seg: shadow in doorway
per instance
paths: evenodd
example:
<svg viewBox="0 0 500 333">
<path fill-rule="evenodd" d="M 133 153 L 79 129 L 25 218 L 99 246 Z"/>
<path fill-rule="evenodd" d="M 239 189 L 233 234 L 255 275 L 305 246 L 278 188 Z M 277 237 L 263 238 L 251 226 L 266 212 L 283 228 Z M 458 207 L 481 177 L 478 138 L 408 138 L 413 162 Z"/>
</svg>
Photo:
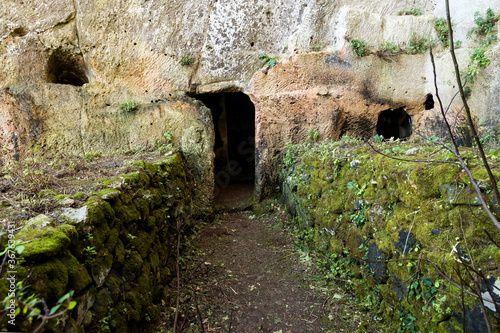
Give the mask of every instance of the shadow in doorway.
<svg viewBox="0 0 500 333">
<path fill-rule="evenodd" d="M 212 112 L 215 133 L 214 158 L 214 193 L 216 201 L 222 204 L 229 210 L 240 210 L 250 207 L 254 188 L 255 172 L 255 108 L 249 97 L 242 93 L 217 93 L 192 96 L 203 102 Z"/>
</svg>

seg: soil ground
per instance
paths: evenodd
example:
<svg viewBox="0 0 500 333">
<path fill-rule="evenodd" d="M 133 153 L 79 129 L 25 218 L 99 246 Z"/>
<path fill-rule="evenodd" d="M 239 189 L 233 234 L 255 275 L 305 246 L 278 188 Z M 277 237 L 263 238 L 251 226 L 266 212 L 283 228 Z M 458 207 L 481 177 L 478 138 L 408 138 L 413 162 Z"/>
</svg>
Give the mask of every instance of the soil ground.
<svg viewBox="0 0 500 333">
<path fill-rule="evenodd" d="M 50 217 L 57 220 L 57 217 L 53 213 L 62 207 L 78 207 L 85 202 L 91 193 L 101 188 L 98 179 L 107 178 L 134 171 L 133 163 L 139 160 L 154 162 L 173 152 L 169 151 L 160 153 L 159 149 L 145 148 L 141 150 L 119 152 L 103 155 L 99 153 L 91 153 L 84 156 L 57 156 L 35 155 L 19 163 L 15 162 L 5 165 L 0 164 L 0 231 L 6 231 L 7 225 L 6 220 L 14 221 L 19 228 L 25 221 L 40 214 L 45 214 Z M 82 194 L 77 198 L 70 198 L 62 199 L 55 196 L 58 195 L 72 196 L 78 193 Z M 51 191 L 43 194 L 42 190 Z"/>
<path fill-rule="evenodd" d="M 385 332 L 378 321 L 373 320 L 375 314 L 363 308 L 347 281 L 327 284 L 323 272 L 316 263 L 315 254 L 295 246 L 298 241 L 290 226 L 289 216 L 274 203 L 267 214 L 257 217 L 250 211 L 225 211 L 215 221 L 204 226 L 188 241 L 181 261 L 184 267 L 176 332 L 267 332 L 271 333 L 334 332 Z M 161 328 L 161 332 L 172 332 L 174 317 L 167 317 Z M 239 197 L 242 201 L 249 197 L 236 187 L 238 194 L 231 195 L 231 189 L 226 193 L 231 198 Z M 218 200 L 230 200 L 225 197 Z"/>
</svg>

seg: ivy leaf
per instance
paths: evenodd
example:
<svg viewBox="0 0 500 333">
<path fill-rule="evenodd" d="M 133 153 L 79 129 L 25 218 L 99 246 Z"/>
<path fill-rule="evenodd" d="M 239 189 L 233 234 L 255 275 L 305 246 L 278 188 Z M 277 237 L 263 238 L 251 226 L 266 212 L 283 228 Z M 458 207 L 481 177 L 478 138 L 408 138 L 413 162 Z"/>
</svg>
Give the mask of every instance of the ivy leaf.
<svg viewBox="0 0 500 333">
<path fill-rule="evenodd" d="M 72 303 L 71 301 L 68 307 L 68 310 L 72 310 L 76 305 L 77 303 L 76 301 L 72 301 Z"/>
<path fill-rule="evenodd" d="M 427 277 L 426 278 L 422 278 L 422 281 L 429 286 L 432 286 L 433 284 L 433 280 L 431 278 Z"/>
<path fill-rule="evenodd" d="M 59 304 L 55 306 L 50 310 L 49 315 L 50 316 L 54 314 L 58 309 L 60 306 L 60 304 Z"/>
<path fill-rule="evenodd" d="M 15 248 L 15 249 L 18 254 L 20 254 L 24 251 L 25 247 L 24 245 L 20 245 Z"/>
<path fill-rule="evenodd" d="M 57 303 L 59 306 L 62 302 L 70 297 L 70 293 L 67 293 L 61 297 L 58 301 Z"/>
</svg>

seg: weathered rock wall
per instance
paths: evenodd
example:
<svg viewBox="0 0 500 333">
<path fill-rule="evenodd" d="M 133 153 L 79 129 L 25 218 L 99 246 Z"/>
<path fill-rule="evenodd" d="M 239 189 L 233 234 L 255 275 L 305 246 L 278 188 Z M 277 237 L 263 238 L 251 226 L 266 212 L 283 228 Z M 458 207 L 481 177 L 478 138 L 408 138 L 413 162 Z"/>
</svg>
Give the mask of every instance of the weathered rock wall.
<svg viewBox="0 0 500 333">
<path fill-rule="evenodd" d="M 282 197 L 289 212 L 297 217 L 297 222 L 306 234 L 311 236 L 310 245 L 327 255 L 329 272 L 325 278 L 348 280 L 358 289 L 361 302 L 374 309 L 380 308 L 380 315 L 395 325 L 394 330 L 407 331 L 414 324 L 414 331 L 447 332 L 462 326 L 464 312 L 466 317 L 466 332 L 487 332 L 478 299 L 462 292 L 457 286 L 468 288 L 474 284 L 461 262 L 479 269 L 492 284 L 500 278 L 500 267 L 499 234 L 484 212 L 465 172 L 458 165 L 439 163 L 417 163 L 391 159 L 377 153 L 346 136 L 340 142 L 290 146 L 285 154 L 282 172 Z M 439 152 L 432 146 L 416 146 L 400 143 L 386 143 L 376 148 L 400 159 L 453 161 L 453 155 L 447 152 Z M 491 190 L 486 172 L 472 151 L 464 148 L 463 153 L 486 198 Z M 494 328 L 498 329 L 498 315 L 493 304 L 486 302 L 487 310 Z M 487 300 L 491 298 L 483 281 L 481 285 L 482 297 Z M 495 158 L 493 174 L 500 178 L 499 161 Z M 461 305 L 462 295 L 466 306 L 465 313 Z M 498 214 L 500 208 L 489 202 Z"/>
<path fill-rule="evenodd" d="M 355 128 L 373 129 L 382 104 L 388 108 L 405 107 L 412 117 L 414 128 L 426 134 L 434 134 L 436 110 L 425 110 L 421 107 L 425 94 L 434 93 L 430 58 L 426 55 L 354 58 L 349 42 L 354 37 L 368 42 L 373 52 L 386 41 L 407 45 L 412 33 L 436 35 L 433 26 L 436 18 L 445 16 L 443 1 L 346 1 L 318 0 L 296 1 L 240 0 L 166 1 L 145 2 L 133 0 L 119 2 L 66 0 L 21 1 L 8 0 L 0 3 L 0 140 L 3 162 L 13 155 L 21 157 L 38 144 L 40 150 L 87 153 L 92 151 L 143 146 L 166 131 L 180 133 L 174 136 L 174 143 L 184 142 L 182 149 L 185 154 L 200 156 L 201 164 L 188 160 L 188 165 L 201 176 L 196 180 L 200 185 L 206 180 L 205 195 L 211 196 L 213 157 L 213 138 L 210 113 L 184 94 L 241 91 L 251 96 L 253 103 L 261 105 L 256 115 L 257 127 L 263 129 L 256 140 L 267 144 L 257 147 L 258 164 L 257 183 L 267 184 L 267 177 L 276 182 L 275 153 L 281 152 L 286 142 L 280 139 L 272 143 L 268 136 L 287 137 L 289 132 L 301 133 L 330 117 L 329 125 L 317 126 L 321 136 L 334 138 L 348 127 L 356 135 Z M 487 51 L 492 63 L 478 77 L 469 101 L 481 131 L 496 137 L 499 131 L 499 72 L 500 47 L 495 43 Z M 451 3 L 457 38 L 464 43 L 458 54 L 462 68 L 467 64 L 469 51 L 478 45 L 476 40 L 465 38 L 466 32 L 474 25 L 474 11 L 484 13 L 489 6 L 498 14 L 500 7 L 497 1 L 476 1 L 473 5 L 462 0 Z M 439 48 L 435 51 L 442 99 L 448 103 L 456 91 L 449 53 Z M 118 112 L 120 104 L 135 99 L 141 110 L 124 122 Z M 258 56 L 263 53 L 277 58 L 279 65 L 261 72 L 263 65 Z M 284 122 L 295 124 L 263 132 L 277 113 Z M 314 91 L 328 94 L 329 89 L 343 92 L 319 103 Z M 422 9 L 422 16 L 398 16 L 398 11 Z M 303 102 L 292 107 L 285 94 L 292 93 Z M 299 105 L 306 107 L 307 121 L 297 111 Z M 295 66 L 293 77 L 284 71 Z M 360 126 L 359 117 L 371 121 Z M 158 122 L 163 126 L 138 126 Z M 313 76 L 323 76 L 323 82 L 315 81 Z M 458 102 L 454 106 L 455 113 L 461 108 Z M 333 80 L 332 75 L 341 76 L 342 80 Z M 278 89 L 260 89 L 275 85 Z M 264 195 L 270 189 L 257 190 Z"/>
<path fill-rule="evenodd" d="M 149 322 L 157 322 L 161 312 L 165 307 L 165 294 L 176 271 L 175 254 L 178 227 L 189 225 L 192 212 L 192 195 L 186 174 L 186 168 L 178 153 L 153 164 L 142 161 L 136 162 L 137 171 L 101 181 L 101 189 L 88 199 L 81 208 L 65 208 L 50 218 L 42 214 L 29 220 L 16 236 L 17 240 L 27 242 L 21 255 L 24 261 L 12 270 L 17 271 L 16 282 L 23 280 L 37 296 L 47 301 L 50 309 L 61 296 L 73 289 L 77 307 L 62 318 L 49 322 L 48 331 L 65 332 L 85 332 L 91 329 L 116 332 L 141 331 Z M 17 314 L 16 327 L 6 324 L 6 320 L 0 324 L 9 330 L 32 331 L 39 323 L 24 321 L 22 314 Z M 3 295 L 7 295 L 8 283 L 2 278 L 0 287 Z"/>
</svg>

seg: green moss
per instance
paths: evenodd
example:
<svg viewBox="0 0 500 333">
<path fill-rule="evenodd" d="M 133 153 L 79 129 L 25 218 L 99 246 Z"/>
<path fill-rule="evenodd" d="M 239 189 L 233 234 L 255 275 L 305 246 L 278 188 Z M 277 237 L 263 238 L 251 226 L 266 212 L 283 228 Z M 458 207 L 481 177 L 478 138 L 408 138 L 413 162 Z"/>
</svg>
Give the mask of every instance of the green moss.
<svg viewBox="0 0 500 333">
<path fill-rule="evenodd" d="M 116 218 L 120 220 L 123 223 L 129 223 L 135 221 L 140 221 L 141 219 L 141 214 L 139 210 L 137 209 L 136 205 L 131 203 L 132 204 L 126 204 L 120 205 L 116 204 L 114 207 L 116 211 Z"/>
<path fill-rule="evenodd" d="M 130 305 L 130 307 L 127 312 L 128 318 L 136 322 L 139 322 L 141 318 L 141 312 L 142 308 L 141 304 L 140 299 L 142 296 L 139 292 L 135 291 L 130 291 L 125 294 L 125 299 L 126 303 Z"/>
<path fill-rule="evenodd" d="M 32 276 L 30 278 L 27 282 L 41 298 L 44 298 L 48 303 L 53 305 L 57 300 L 67 292 L 68 278 L 68 269 L 59 259 L 55 258 L 48 261 L 43 262 L 33 266 Z"/>
<path fill-rule="evenodd" d="M 124 267 L 126 272 L 127 279 L 133 279 L 139 275 L 142 267 L 143 265 L 143 260 L 141 256 L 138 252 L 134 250 L 129 252 L 131 253 L 127 255 Z"/>
<path fill-rule="evenodd" d="M 68 276 L 68 282 L 67 289 L 73 290 L 77 293 L 87 287 L 92 281 L 90 276 L 84 266 L 83 266 L 71 253 L 67 252 L 61 259 L 61 263 L 67 268 Z"/>
<path fill-rule="evenodd" d="M 155 272 L 158 272 L 159 269 L 161 264 L 160 259 L 160 258 L 157 252 L 153 251 L 152 252 L 149 256 L 148 259 L 151 266 L 151 270 Z"/>
<path fill-rule="evenodd" d="M 129 319 L 126 321 L 130 321 L 132 319 L 138 321 L 140 320 L 140 313 L 136 310 L 134 308 L 130 303 L 123 301 L 121 301 L 116 307 L 116 309 L 119 315 L 123 317 Z M 133 300 L 133 295 L 128 295 L 129 298 Z"/>
<path fill-rule="evenodd" d="M 73 196 L 74 201 L 75 200 L 83 200 L 85 198 L 86 194 L 81 192 L 79 192 L 75 194 Z"/>
<path fill-rule="evenodd" d="M 75 226 L 70 225 L 66 224 L 63 224 L 59 226 L 59 229 L 72 241 L 76 239 L 77 236 L 78 238 L 78 233 Z"/>
<path fill-rule="evenodd" d="M 72 196 L 70 195 L 61 194 L 59 195 L 54 196 L 54 199 L 60 201 L 70 198 L 72 198 Z"/>
<path fill-rule="evenodd" d="M 109 233 L 109 235 L 104 245 L 110 252 L 113 252 L 118 241 L 119 237 L 119 230 L 117 229 L 111 229 Z"/>
<path fill-rule="evenodd" d="M 135 192 L 131 190 L 122 190 L 120 196 L 121 204 L 131 204 L 135 196 Z M 114 205 L 118 204 L 118 202 L 115 202 Z"/>
<path fill-rule="evenodd" d="M 109 227 L 108 223 L 104 222 L 97 227 L 92 231 L 92 239 L 89 244 L 85 244 L 85 246 L 90 245 L 94 247 L 98 251 L 99 251 L 107 246 L 107 239 L 111 232 L 111 228 Z"/>
<path fill-rule="evenodd" d="M 115 246 L 113 255 L 115 260 L 116 265 L 117 264 L 121 264 L 124 262 L 125 256 L 125 248 L 123 242 L 119 239 L 118 238 L 117 242 L 116 246 Z"/>
<path fill-rule="evenodd" d="M 86 205 L 88 208 L 88 219 L 91 223 L 96 224 L 103 222 L 104 220 L 111 221 L 115 217 L 115 213 L 112 208 L 110 204 L 97 196 L 91 196 L 87 201 Z"/>
<path fill-rule="evenodd" d="M 34 273 L 29 281 L 37 291 L 52 302 L 71 289 L 96 299 L 91 310 L 94 322 L 109 316 L 110 330 L 119 331 L 127 330 L 127 322 L 141 322 L 146 320 L 145 313 L 152 320 L 159 319 L 161 306 L 153 303 L 153 299 L 171 282 L 175 272 L 175 262 L 171 255 L 175 235 L 170 233 L 167 222 L 176 218 L 185 218 L 193 208 L 184 165 L 178 153 L 154 164 L 142 161 L 135 163 L 139 171 L 99 181 L 105 188 L 90 196 L 82 208 L 73 214 L 85 228 L 76 229 L 74 225 L 64 224 L 57 228 L 51 226 L 21 231 L 17 236 L 26 241 L 24 254 L 27 260 L 26 276 L 32 266 Z M 87 197 L 83 192 L 71 197 L 80 201 Z M 164 258 L 170 258 L 165 268 Z M 57 198 L 65 199 L 70 197 L 64 195 Z M 5 287 L 0 280 L 0 289 Z M 97 328 L 102 325 L 95 322 Z"/>
<path fill-rule="evenodd" d="M 138 300 L 141 306 L 147 306 L 150 302 L 150 298 L 154 289 L 154 279 L 151 274 L 151 266 L 149 262 L 145 261 L 142 268 L 141 273 L 137 281 L 137 286 L 136 290 L 140 293 L 140 297 Z"/>
<path fill-rule="evenodd" d="M 142 161 L 138 161 L 134 164 L 146 171 L 149 176 L 152 180 L 155 177 L 159 169 L 160 168 L 156 165 L 140 160 Z"/>
<path fill-rule="evenodd" d="M 49 197 L 53 197 L 57 195 L 56 193 L 49 189 L 43 189 L 45 190 L 41 190 L 38 194 L 38 197 L 43 198 Z"/>
<path fill-rule="evenodd" d="M 68 245 L 68 249 L 72 251 L 78 247 L 78 241 L 79 241 L 77 228 L 74 226 L 67 224 L 63 224 L 59 226 L 59 228 L 70 240 L 70 244 Z"/>
<path fill-rule="evenodd" d="M 490 182 L 488 174 L 485 168 L 481 167 L 476 167 L 471 170 L 473 176 L 476 180 L 481 182 L 484 183 L 489 184 L 492 182 Z M 493 168 L 492 173 L 498 182 L 499 178 L 500 180 L 500 171 Z M 470 180 L 467 176 L 467 178 L 464 177 L 464 181 L 468 184 L 470 184 Z"/>
<path fill-rule="evenodd" d="M 391 159 L 363 149 L 343 147 L 341 143 L 317 143 L 319 144 L 293 147 L 295 159 L 286 161 L 287 168 L 283 170 L 283 195 L 291 212 L 296 212 L 301 226 L 314 226 L 313 247 L 327 253 L 341 254 L 347 247 L 351 257 L 361 259 L 366 253 L 366 249 L 360 250 L 359 246 L 363 240 L 366 245 L 375 243 L 388 259 L 401 256 L 402 246 L 406 246 L 406 237 L 402 230 L 411 231 L 407 258 L 418 258 L 420 251 L 425 251 L 427 257 L 439 266 L 450 278 L 456 276 L 450 256 L 454 256 L 453 247 L 457 242 L 464 251 L 463 235 L 467 236 L 467 242 L 475 262 L 492 276 L 500 274 L 500 252 L 485 235 L 484 228 L 494 237 L 495 242 L 500 243 L 498 232 L 484 214 L 466 177 L 458 166 L 446 164 L 417 164 Z M 429 322 L 428 327 L 418 329 L 431 329 L 437 332 L 447 329 L 446 325 L 438 324 L 443 318 L 443 313 L 437 313 L 437 309 L 420 311 L 425 304 L 423 300 L 408 299 L 408 287 L 415 276 L 434 278 L 438 275 L 430 264 L 422 262 L 418 265 L 414 262 L 389 261 L 387 265 L 389 277 L 386 287 L 380 286 L 383 294 L 382 307 L 387 317 L 394 319 L 395 331 L 399 326 L 403 307 L 421 322 Z M 350 266 L 351 275 L 364 277 L 356 282 L 362 299 L 367 297 L 374 286 L 367 272 L 360 265 Z M 451 160 L 448 152 L 435 152 L 432 148 L 419 146 L 418 154 L 413 158 L 422 160 L 433 159 Z M 477 162 L 471 150 L 461 148 L 478 178 L 482 180 L 482 188 L 488 190 L 488 182 L 484 169 L 475 170 Z M 400 143 L 380 144 L 386 153 L 405 158 L 404 152 L 412 145 Z M 442 311 L 450 306 L 457 314 L 462 311 L 459 304 L 449 299 L 440 305 Z M 426 298 L 425 302 L 433 303 L 439 297 L 448 293 L 453 293 L 451 285 L 446 285 L 447 293 L 440 293 L 432 299 Z M 362 227 L 354 223 L 359 219 L 367 220 Z M 466 298 L 466 304 L 475 304 L 476 300 Z M 404 284 L 400 292 L 392 286 Z M 329 230 L 335 230 L 335 236 L 331 237 Z M 306 227 L 304 233 L 310 234 Z M 500 174 L 495 168 L 495 175 Z M 360 162 L 352 164 L 355 159 Z"/>
<path fill-rule="evenodd" d="M 150 209 L 150 203 L 146 198 L 142 197 L 137 197 L 134 203 L 137 208 L 138 212 L 140 213 L 141 219 L 142 220 L 146 219 L 149 215 Z"/>
<path fill-rule="evenodd" d="M 146 224 L 147 228 L 152 229 L 156 227 L 157 220 L 156 219 L 154 216 L 148 216 L 145 222 L 146 222 Z"/>
<path fill-rule="evenodd" d="M 135 249 L 140 253 L 143 258 L 144 259 L 148 258 L 150 250 L 152 244 L 151 240 L 151 235 L 143 231 L 139 231 L 135 236 L 131 235 L 127 235 L 126 237 L 128 242 L 125 243 L 127 247 L 128 248 Z"/>
<path fill-rule="evenodd" d="M 106 188 L 101 190 L 96 194 L 98 195 L 101 199 L 111 201 L 118 199 L 121 193 L 119 190 L 112 188 Z"/>
<path fill-rule="evenodd" d="M 124 181 L 126 184 L 135 187 L 141 188 L 145 188 L 149 186 L 150 184 L 150 178 L 146 173 L 142 172 L 132 172 L 134 173 L 124 174 L 120 175 L 120 176 Z"/>
<path fill-rule="evenodd" d="M 44 214 L 40 214 L 35 217 L 32 218 L 27 221 L 24 226 L 23 228 L 27 233 L 30 229 L 31 230 L 43 227 L 50 226 L 54 227 L 55 225 L 54 221 L 49 218 L 45 215 Z"/>
<path fill-rule="evenodd" d="M 70 240 L 61 229 L 53 227 L 46 227 L 33 230 L 27 230 L 23 229 L 17 234 L 16 238 L 22 241 L 26 242 L 23 256 L 26 261 L 33 261 L 42 260 L 46 258 L 53 258 L 60 254 L 69 244 Z"/>
<path fill-rule="evenodd" d="M 96 296 L 95 302 L 92 309 L 93 310 L 93 314 L 97 320 L 99 320 L 105 317 L 109 311 L 109 310 L 112 306 L 113 303 L 109 291 L 104 288 L 100 289 Z"/>
<path fill-rule="evenodd" d="M 118 299 L 122 296 L 123 284 L 124 282 L 117 274 L 113 272 L 112 271 L 106 280 L 106 282 L 104 286 L 108 291 L 110 295 L 113 302 L 113 303 L 118 301 Z"/>
<path fill-rule="evenodd" d="M 418 196 L 422 199 L 436 198 L 440 197 L 440 193 L 439 188 L 435 183 L 436 177 L 436 171 L 431 166 L 425 165 L 420 164 L 415 167 L 409 175 L 409 179 L 411 186 L 417 190 Z"/>
</svg>

